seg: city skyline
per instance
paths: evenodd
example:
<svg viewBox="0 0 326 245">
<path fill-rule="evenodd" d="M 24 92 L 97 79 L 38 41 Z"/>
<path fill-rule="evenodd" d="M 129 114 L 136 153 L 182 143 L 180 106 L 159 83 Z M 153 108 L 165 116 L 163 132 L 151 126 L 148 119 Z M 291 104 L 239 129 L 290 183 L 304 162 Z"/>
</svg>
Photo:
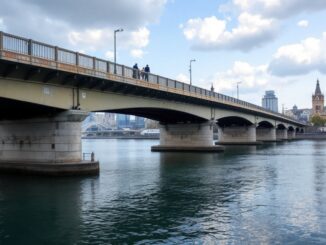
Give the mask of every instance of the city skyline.
<svg viewBox="0 0 326 245">
<path fill-rule="evenodd" d="M 315 81 L 319 79 L 322 93 L 326 87 L 325 64 L 326 33 L 320 23 L 326 12 L 326 2 L 318 0 L 311 3 L 300 0 L 292 0 L 282 4 L 279 0 L 268 1 L 264 0 L 244 1 L 191 1 L 143 0 L 136 2 L 126 0 L 117 2 L 104 3 L 100 1 L 82 2 L 72 16 L 71 12 L 76 8 L 74 1 L 56 2 L 56 3 L 33 0 L 23 1 L 19 0 L 4 1 L 0 12 L 0 30 L 57 45 L 107 59 L 113 60 L 113 31 L 117 28 L 124 28 L 123 32 L 117 34 L 117 62 L 130 66 L 136 62 L 142 67 L 149 64 L 153 73 L 172 78 L 189 83 L 189 60 L 197 59 L 192 68 L 193 84 L 208 89 L 214 84 L 215 91 L 235 97 L 237 82 L 241 81 L 239 88 L 240 99 L 259 105 L 265 90 L 274 90 L 279 100 L 279 107 L 291 108 L 295 104 L 300 108 L 311 108 L 311 95 L 314 91 Z M 24 15 L 24 22 L 19 16 Z"/>
</svg>

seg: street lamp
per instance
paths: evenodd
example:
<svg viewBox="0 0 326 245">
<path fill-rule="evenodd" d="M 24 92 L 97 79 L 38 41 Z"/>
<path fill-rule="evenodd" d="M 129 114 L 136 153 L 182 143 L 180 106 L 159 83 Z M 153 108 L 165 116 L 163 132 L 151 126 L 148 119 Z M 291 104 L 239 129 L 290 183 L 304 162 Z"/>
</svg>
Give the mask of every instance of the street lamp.
<svg viewBox="0 0 326 245">
<path fill-rule="evenodd" d="M 116 34 L 117 32 L 121 32 L 124 30 L 122 28 L 114 30 L 114 74 L 115 74 L 117 73 L 116 68 Z"/>
<path fill-rule="evenodd" d="M 193 62 L 197 61 L 195 59 L 191 59 L 190 62 L 190 66 L 189 70 L 190 74 L 190 85 L 192 85 L 192 65 L 191 67 L 192 62 Z"/>
<path fill-rule="evenodd" d="M 241 82 L 237 82 L 237 98 L 239 101 L 239 84 L 243 83 L 240 81 Z"/>
</svg>

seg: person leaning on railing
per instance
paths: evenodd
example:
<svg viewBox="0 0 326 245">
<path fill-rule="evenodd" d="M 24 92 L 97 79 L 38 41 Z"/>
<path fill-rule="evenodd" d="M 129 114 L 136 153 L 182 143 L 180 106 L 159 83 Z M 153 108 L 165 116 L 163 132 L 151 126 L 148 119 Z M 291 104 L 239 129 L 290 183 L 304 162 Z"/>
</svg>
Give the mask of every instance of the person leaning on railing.
<svg viewBox="0 0 326 245">
<path fill-rule="evenodd" d="M 148 65 L 148 63 L 145 68 L 145 80 L 148 81 L 148 77 L 149 75 L 148 74 L 150 73 L 150 69 Z"/>
<path fill-rule="evenodd" d="M 138 65 L 136 62 L 135 65 L 133 67 L 133 78 L 135 79 L 139 79 L 139 72 Z"/>
</svg>

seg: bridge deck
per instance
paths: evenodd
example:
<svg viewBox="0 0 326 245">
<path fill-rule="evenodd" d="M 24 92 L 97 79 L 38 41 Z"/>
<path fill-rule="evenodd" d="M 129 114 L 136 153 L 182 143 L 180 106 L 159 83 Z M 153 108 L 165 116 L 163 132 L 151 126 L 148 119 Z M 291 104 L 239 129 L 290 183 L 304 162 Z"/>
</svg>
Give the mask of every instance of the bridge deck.
<svg viewBox="0 0 326 245">
<path fill-rule="evenodd" d="M 133 68 L 119 64 L 115 64 L 111 62 L 61 48 L 32 40 L 16 36 L 2 32 L 0 32 L 0 60 L 21 64 L 31 65 L 35 67 L 48 69 L 91 77 L 104 80 L 113 81 L 158 91 L 180 95 L 215 103 L 221 104 L 238 110 L 249 111 L 253 113 L 303 126 L 305 125 L 292 118 L 279 113 L 276 113 L 251 103 L 195 86 L 180 82 L 175 80 L 150 73 L 148 75 L 148 81 L 133 78 Z"/>
</svg>

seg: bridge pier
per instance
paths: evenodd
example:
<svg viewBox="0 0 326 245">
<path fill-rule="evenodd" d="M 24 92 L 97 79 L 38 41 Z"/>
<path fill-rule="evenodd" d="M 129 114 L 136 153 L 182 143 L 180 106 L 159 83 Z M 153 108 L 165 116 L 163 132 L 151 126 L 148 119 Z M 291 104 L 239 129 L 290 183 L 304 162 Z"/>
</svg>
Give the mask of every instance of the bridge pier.
<svg viewBox="0 0 326 245">
<path fill-rule="evenodd" d="M 50 175 L 70 175 L 97 174 L 99 170 L 99 162 L 82 161 L 81 156 L 81 123 L 88 113 L 80 111 L 72 110 L 63 112 L 53 117 L 44 117 L 29 119 L 0 121 L 0 171 L 4 171 L 39 174 Z"/>
<path fill-rule="evenodd" d="M 287 129 L 276 129 L 276 139 L 279 140 L 287 140 L 288 138 L 288 133 Z"/>
<path fill-rule="evenodd" d="M 213 124 L 209 122 L 203 123 L 193 123 L 171 124 L 160 124 L 160 145 L 152 146 L 152 151 L 179 151 L 202 152 L 220 152 L 224 150 L 224 147 L 219 146 L 215 146 L 213 142 Z"/>
<path fill-rule="evenodd" d="M 218 140 L 217 144 L 232 145 L 245 145 L 247 144 L 252 145 L 261 144 L 261 142 L 257 142 L 256 139 L 256 129 L 255 125 L 246 125 L 242 126 L 232 126 L 222 127 L 218 126 Z"/>
<path fill-rule="evenodd" d="M 290 129 L 287 133 L 288 137 L 288 140 L 292 140 L 296 138 L 296 133 L 293 129 L 292 132 Z"/>
<path fill-rule="evenodd" d="M 257 127 L 256 132 L 256 137 L 257 141 L 270 142 L 275 142 L 276 140 L 276 129 L 274 127 L 268 128 L 263 128 Z"/>
</svg>

